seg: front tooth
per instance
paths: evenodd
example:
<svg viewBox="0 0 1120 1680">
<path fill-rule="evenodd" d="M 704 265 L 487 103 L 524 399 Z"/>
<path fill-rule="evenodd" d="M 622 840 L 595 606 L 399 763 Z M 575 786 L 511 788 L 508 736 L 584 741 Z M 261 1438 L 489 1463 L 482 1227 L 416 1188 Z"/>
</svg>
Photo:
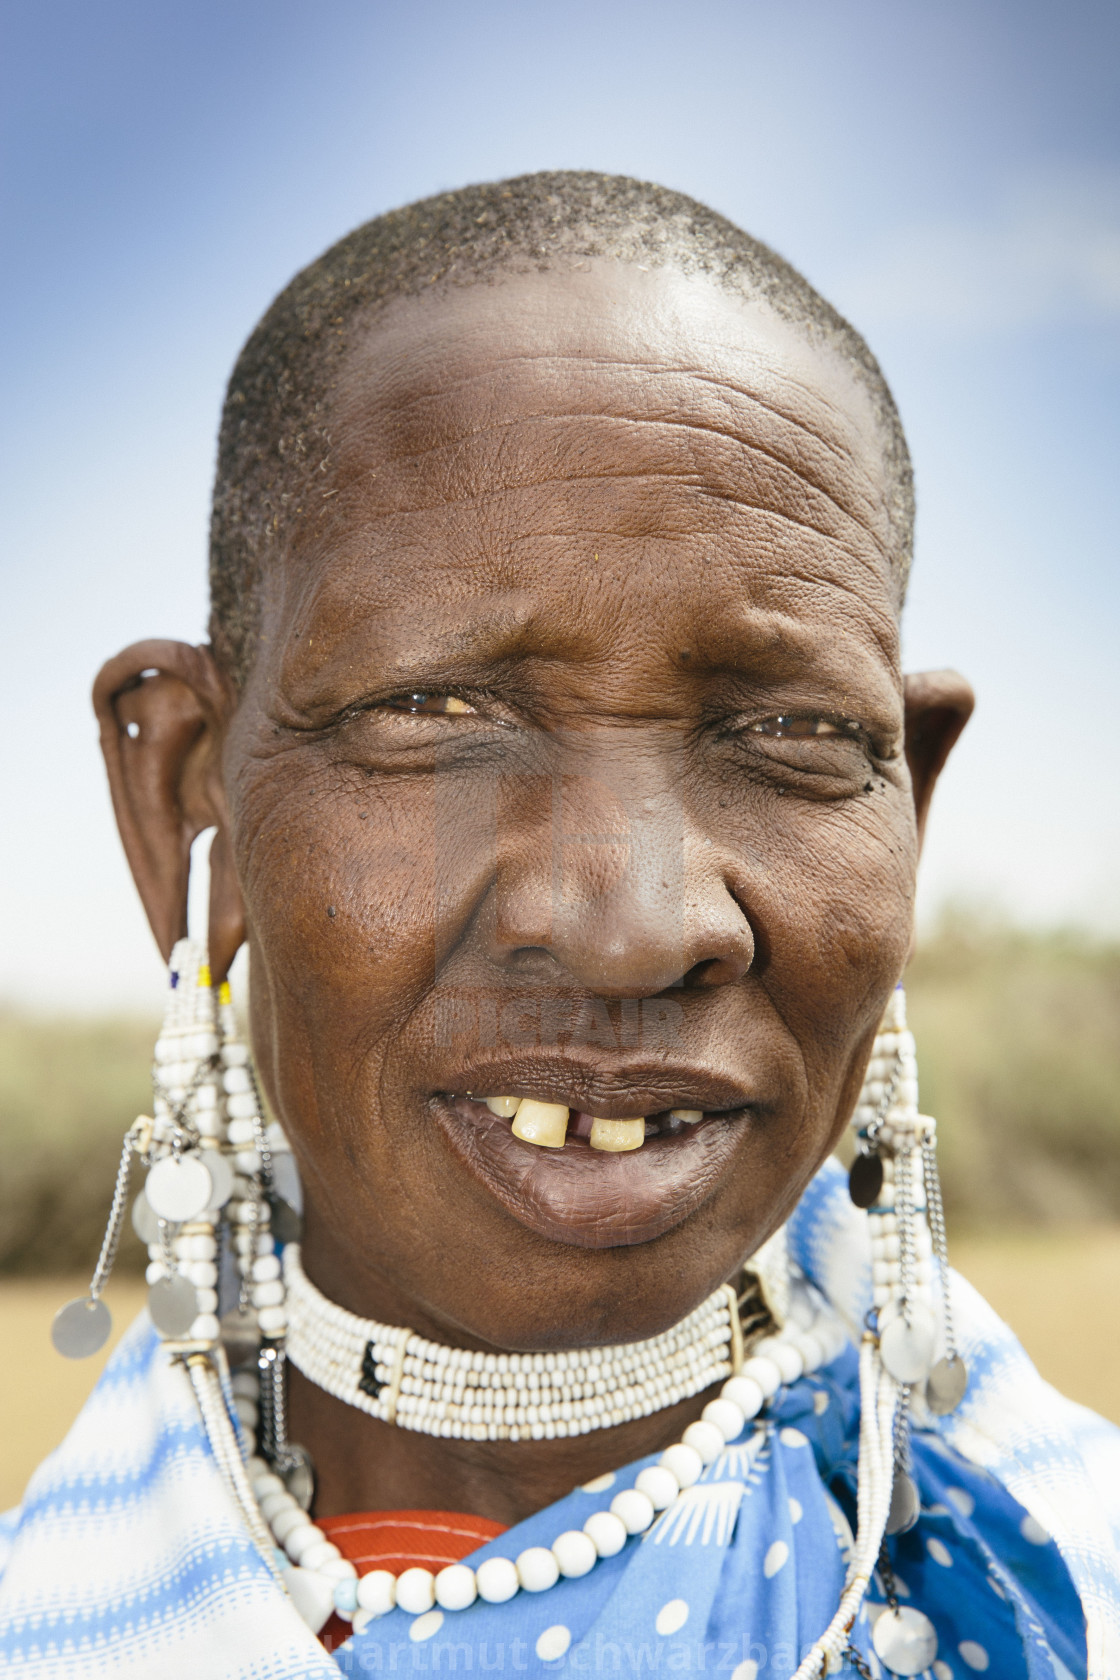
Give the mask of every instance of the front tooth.
<svg viewBox="0 0 1120 1680">
<path fill-rule="evenodd" d="M 609 1152 L 625 1152 L 642 1147 L 645 1139 L 645 1117 L 610 1119 L 594 1117 L 589 1140 L 591 1148 Z"/>
<path fill-rule="evenodd" d="M 547 1148 L 564 1148 L 569 1114 L 568 1106 L 541 1102 L 531 1099 L 522 1099 L 518 1105 L 512 1128 L 513 1134 L 523 1141 Z"/>
<path fill-rule="evenodd" d="M 485 1104 L 492 1113 L 501 1118 L 510 1119 L 516 1115 L 521 1099 L 511 1096 L 497 1096 L 484 1099 Z"/>
<path fill-rule="evenodd" d="M 679 1108 L 669 1110 L 669 1118 L 678 1120 L 689 1125 L 699 1123 L 703 1118 L 703 1111 Z"/>
</svg>

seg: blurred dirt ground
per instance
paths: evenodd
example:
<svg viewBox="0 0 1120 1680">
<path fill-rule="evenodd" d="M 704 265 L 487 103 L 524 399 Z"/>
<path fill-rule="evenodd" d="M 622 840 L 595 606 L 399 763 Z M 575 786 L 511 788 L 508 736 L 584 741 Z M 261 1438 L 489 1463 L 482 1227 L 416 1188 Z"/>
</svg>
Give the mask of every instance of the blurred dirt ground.
<svg viewBox="0 0 1120 1680">
<path fill-rule="evenodd" d="M 1067 1394 L 1120 1424 L 1120 1337 L 1116 1333 L 1120 1283 L 1120 1227 L 1102 1227 L 1079 1233 L 1049 1231 L 1041 1235 L 1006 1235 L 955 1241 L 950 1258 L 1015 1329 L 1044 1376 Z M 5 1349 L 4 1374 L 0 1381 L 0 1510 L 18 1502 L 31 1470 L 62 1438 L 105 1363 L 108 1350 L 90 1361 L 72 1362 L 57 1357 L 49 1341 L 50 1319 L 58 1306 L 84 1289 L 85 1279 L 55 1278 L 0 1278 L 0 1345 Z M 144 1285 L 128 1278 L 112 1283 L 105 1294 L 115 1317 L 112 1345 L 142 1304 Z"/>
</svg>

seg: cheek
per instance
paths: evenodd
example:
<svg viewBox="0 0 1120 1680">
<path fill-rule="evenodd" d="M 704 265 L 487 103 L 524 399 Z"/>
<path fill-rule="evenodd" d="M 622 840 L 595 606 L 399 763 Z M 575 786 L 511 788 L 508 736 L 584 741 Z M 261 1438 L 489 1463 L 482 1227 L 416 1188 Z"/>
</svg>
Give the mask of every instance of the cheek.
<svg viewBox="0 0 1120 1680">
<path fill-rule="evenodd" d="M 349 766 L 314 767 L 274 758 L 257 764 L 242 778 L 232 812 L 239 874 L 245 898 L 252 949 L 254 1040 L 270 1099 L 279 1113 L 302 1130 L 356 1138 L 389 1061 L 394 1082 L 411 1083 L 408 1059 L 427 1038 L 425 1011 L 439 970 L 459 946 L 495 866 L 494 800 L 488 792 L 427 775 L 376 784 Z"/>
<path fill-rule="evenodd" d="M 360 974 L 362 987 L 367 987 L 373 970 L 386 966 L 396 971 L 405 958 L 419 985 L 431 964 L 437 898 L 432 789 L 416 785 L 390 797 L 362 785 L 340 789 L 329 774 L 304 776 L 271 765 L 250 789 L 236 814 L 238 861 L 253 933 L 272 961 L 343 992 Z"/>
<path fill-rule="evenodd" d="M 341 789 L 330 775 L 306 775 L 273 760 L 244 782 L 233 815 L 239 872 L 245 896 L 252 949 L 254 1038 L 271 1100 L 289 1122 L 298 1114 L 302 1130 L 344 1124 L 357 1110 L 348 1099 L 360 1082 L 368 1089 L 386 1045 L 430 987 L 433 970 L 438 903 L 433 790 L 412 786 L 404 796 L 386 798 L 361 785 Z"/>
<path fill-rule="evenodd" d="M 808 1088 L 828 1106 L 850 1082 L 869 1033 L 874 1031 L 891 990 L 902 974 L 911 939 L 917 850 L 912 814 L 903 792 L 887 787 L 858 800 L 824 808 L 780 799 L 767 835 L 764 858 L 743 881 L 743 899 L 759 940 L 758 977 L 799 1047 L 805 1066 Z M 747 844 L 746 856 L 760 856 L 753 844 Z"/>
</svg>

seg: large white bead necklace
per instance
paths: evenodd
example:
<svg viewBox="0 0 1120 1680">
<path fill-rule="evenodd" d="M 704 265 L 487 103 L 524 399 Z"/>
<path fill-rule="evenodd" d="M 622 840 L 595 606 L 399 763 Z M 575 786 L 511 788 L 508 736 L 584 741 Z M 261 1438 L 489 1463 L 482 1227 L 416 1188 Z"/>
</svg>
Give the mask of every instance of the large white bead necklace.
<svg viewBox="0 0 1120 1680">
<path fill-rule="evenodd" d="M 318 1630 L 334 1610 L 357 1629 L 396 1606 L 410 1614 L 464 1610 L 478 1598 L 500 1604 L 520 1591 L 543 1592 L 563 1577 L 585 1576 L 600 1558 L 615 1556 L 631 1537 L 643 1535 L 759 1413 L 780 1387 L 836 1358 L 848 1339 L 837 1313 L 815 1292 L 805 1287 L 799 1296 L 804 1327 L 792 1325 L 755 1343 L 748 1358 L 738 1343 L 738 1369 L 677 1442 L 638 1475 L 635 1484 L 587 1519 L 582 1529 L 563 1532 L 550 1547 L 530 1547 L 513 1559 L 492 1557 L 477 1567 L 452 1563 L 437 1573 L 414 1567 L 397 1576 L 381 1568 L 360 1576 L 261 1458 L 251 1458 L 247 1466 L 252 1490 L 275 1541 L 291 1564 L 282 1578 L 308 1622 Z M 320 1311 L 329 1322 L 345 1318 L 349 1362 L 361 1366 L 362 1348 L 372 1343 L 402 1349 L 422 1339 L 345 1313 L 313 1288 L 289 1247 L 285 1254 L 290 1350 L 295 1359 L 292 1337 L 303 1317 Z M 677 1328 L 696 1323 L 724 1358 L 716 1362 L 726 1374 L 738 1310 L 732 1288 L 725 1285 Z M 516 1411 L 529 1390 L 510 1385 L 510 1355 L 505 1369 L 481 1355 L 422 1342 L 426 1360 L 434 1369 L 500 1377 Z M 589 1349 L 566 1354 L 521 1356 L 515 1375 L 583 1376 L 605 1369 Z M 635 1373 L 652 1368 L 647 1350 L 656 1345 L 674 1346 L 675 1331 L 648 1342 L 610 1349 L 611 1366 Z M 511 1425 L 432 1418 L 411 1425 L 438 1424 L 432 1432 L 495 1440 L 493 1430 Z M 245 1424 L 255 1423 L 259 1390 L 256 1375 L 242 1371 L 232 1379 L 237 1407 Z M 528 1426 L 523 1434 L 579 1433 L 615 1420 L 597 1416 Z M 672 1403 L 650 1389 L 627 1415 L 641 1417 Z M 452 1393 L 495 1392 L 463 1385 Z M 687 1391 L 694 1393 L 711 1383 L 704 1380 Z M 552 1359 L 552 1370 L 534 1363 Z M 463 1399 L 442 1402 L 463 1408 Z M 313 1381 L 320 1378 L 300 1364 Z"/>
<path fill-rule="evenodd" d="M 731 1375 L 743 1364 L 742 1336 L 733 1286 L 724 1285 L 672 1329 L 641 1343 L 540 1354 L 485 1354 L 438 1345 L 408 1330 L 359 1318 L 325 1298 L 303 1272 L 298 1243 L 285 1248 L 283 1264 L 288 1319 L 287 1356 L 317 1386 L 376 1418 L 431 1435 L 478 1440 L 550 1439 L 581 1434 L 646 1416 L 696 1394 Z"/>
</svg>

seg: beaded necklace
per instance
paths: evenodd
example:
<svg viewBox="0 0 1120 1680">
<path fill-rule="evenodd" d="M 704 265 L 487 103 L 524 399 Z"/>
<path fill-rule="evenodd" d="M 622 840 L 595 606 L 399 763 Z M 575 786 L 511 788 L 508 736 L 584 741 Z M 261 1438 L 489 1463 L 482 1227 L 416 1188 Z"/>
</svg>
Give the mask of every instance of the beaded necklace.
<svg viewBox="0 0 1120 1680">
<path fill-rule="evenodd" d="M 410 1331 L 359 1318 L 327 1300 L 303 1273 L 298 1243 L 286 1247 L 282 1260 L 288 1317 L 287 1356 L 316 1385 L 381 1421 L 437 1436 L 481 1440 L 549 1439 L 581 1434 L 646 1416 L 696 1394 L 738 1371 L 744 1357 L 735 1288 L 724 1284 L 693 1312 L 665 1333 L 640 1343 L 542 1354 L 485 1354 L 450 1348 L 426 1340 Z"/>
<path fill-rule="evenodd" d="M 402 1375 L 409 1358 L 418 1367 L 500 1379 L 500 1388 L 442 1379 L 447 1398 L 430 1402 L 458 1414 L 484 1410 L 464 1402 L 467 1394 L 503 1395 L 511 1403 L 501 1409 L 522 1413 L 527 1395 L 555 1390 L 528 1387 L 528 1376 L 590 1380 L 588 1373 L 621 1370 L 632 1375 L 657 1369 L 658 1348 L 673 1348 L 692 1326 L 705 1332 L 712 1354 L 722 1351 L 723 1359 L 703 1360 L 688 1378 L 692 1394 L 711 1384 L 710 1369 L 724 1372 L 722 1391 L 635 1482 L 577 1529 L 560 1534 L 550 1547 L 531 1547 L 512 1559 L 490 1557 L 476 1569 L 459 1562 L 437 1572 L 411 1567 L 399 1576 L 380 1568 L 361 1575 L 307 1514 L 301 1503 L 262 1457 L 250 1457 L 247 1468 L 261 1516 L 292 1565 L 284 1581 L 310 1625 L 321 1628 L 333 1610 L 358 1630 L 395 1607 L 418 1616 L 434 1610 L 461 1611 L 477 1599 L 503 1603 L 519 1591 L 544 1592 L 562 1579 L 586 1575 L 600 1559 L 617 1555 L 631 1537 L 643 1535 L 759 1413 L 782 1385 L 835 1359 L 848 1340 L 837 1314 L 816 1291 L 800 1286 L 802 1327 L 792 1324 L 753 1343 L 749 1357 L 744 1356 L 737 1298 L 731 1286 L 723 1286 L 674 1330 L 647 1342 L 601 1351 L 610 1358 L 595 1360 L 591 1349 L 556 1355 L 488 1356 L 426 1343 L 410 1332 L 355 1318 L 327 1300 L 304 1276 L 295 1244 L 288 1247 L 283 1266 L 288 1287 L 289 1349 L 307 1376 L 338 1394 L 342 1375 L 361 1363 L 361 1346 L 393 1346 Z M 395 1418 L 406 1426 L 459 1438 L 507 1439 L 517 1423 L 429 1413 L 406 1423 L 398 1407 Z M 525 1421 L 524 1435 L 539 1438 L 587 1432 L 616 1420 L 593 1412 L 577 1418 Z M 242 1372 L 232 1382 L 242 1431 L 252 1431 L 259 1420 L 260 1381 L 254 1372 Z M 327 1331 L 318 1341 L 292 1339 L 297 1325 L 321 1316 L 328 1326 L 346 1319 L 343 1363 L 330 1367 L 325 1349 L 338 1345 Z M 647 1377 L 651 1393 L 634 1394 L 627 1416 L 645 1416 L 669 1404 Z M 419 1343 L 424 1356 L 401 1351 Z M 375 1398 L 364 1409 L 380 1416 Z M 573 1404 L 547 1401 L 544 1409 Z"/>
<path fill-rule="evenodd" d="M 167 1352 L 188 1374 L 217 1466 L 266 1566 L 317 1631 L 334 1609 L 358 1626 L 394 1607 L 419 1615 L 545 1590 L 563 1576 L 579 1576 L 651 1528 L 779 1388 L 836 1357 L 847 1335 L 832 1307 L 801 1281 L 802 1311 L 744 1353 L 734 1290 L 724 1285 L 680 1325 L 648 1342 L 596 1352 L 485 1356 L 442 1348 L 405 1330 L 362 1320 L 326 1300 L 304 1275 L 295 1243 L 299 1223 L 283 1191 L 297 1182 L 283 1131 L 266 1125 L 249 1052 L 239 1035 L 227 985 L 214 997 L 203 946 L 184 938 L 171 954 L 171 994 L 153 1068 L 154 1110 L 126 1132 L 106 1234 L 88 1294 L 59 1309 L 52 1332 L 58 1351 L 80 1358 L 104 1344 L 111 1322 L 100 1296 L 121 1234 L 133 1157 L 149 1168 L 132 1220 L 149 1249 L 149 1309 Z M 568 1436 L 652 1413 L 723 1379 L 721 1394 L 636 1483 L 554 1546 L 439 1571 L 372 1572 L 362 1579 L 307 1515 L 314 1492 L 309 1459 L 285 1437 L 284 1370 L 288 1351 L 311 1379 L 382 1420 L 440 1436 L 496 1440 Z M 900 986 L 886 1011 L 853 1120 L 859 1152 L 851 1174 L 851 1199 L 870 1214 L 874 1305 L 861 1341 L 858 1531 L 838 1609 L 792 1678 L 809 1680 L 838 1666 L 887 1533 L 901 1532 L 918 1518 L 917 1492 L 908 1472 L 908 1412 L 914 1402 L 940 1414 L 956 1406 L 968 1380 L 953 1334 L 933 1121 L 917 1113 L 917 1067 Z M 923 1673 L 937 1652 L 933 1625 L 914 1607 L 893 1605 L 875 1622 L 874 1645 L 885 1666 L 900 1676 Z M 218 1320 L 219 1253 L 226 1243 L 241 1280 L 238 1304 Z M 222 1382 L 229 1360 L 239 1427 L 235 1432 Z"/>
</svg>

